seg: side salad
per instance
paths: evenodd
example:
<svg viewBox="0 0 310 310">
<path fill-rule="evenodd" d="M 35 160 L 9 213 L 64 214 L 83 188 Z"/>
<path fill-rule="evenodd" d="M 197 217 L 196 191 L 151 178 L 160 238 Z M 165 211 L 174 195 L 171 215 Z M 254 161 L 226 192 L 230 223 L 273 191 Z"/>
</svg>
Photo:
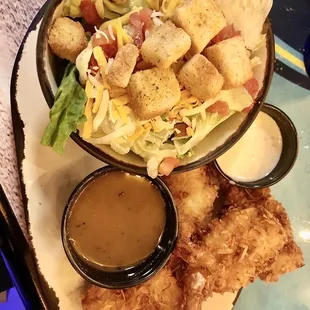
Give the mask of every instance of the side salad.
<svg viewBox="0 0 310 310">
<path fill-rule="evenodd" d="M 245 24 L 236 19 L 234 28 L 233 19 L 245 15 L 240 13 L 244 7 L 241 0 L 230 0 L 233 5 L 240 8 L 234 16 L 229 13 L 225 1 L 205 0 L 114 0 L 64 0 L 61 5 L 63 16 L 56 19 L 49 33 L 48 41 L 52 52 L 57 56 L 69 60 L 64 76 L 55 97 L 55 102 L 50 112 L 50 122 L 46 128 L 42 140 L 43 145 L 51 146 L 59 155 L 63 152 L 66 141 L 72 132 L 78 132 L 84 140 L 97 146 L 108 145 L 116 152 L 122 155 L 132 152 L 142 157 L 147 164 L 148 174 L 154 178 L 159 174 L 169 175 L 182 159 L 193 156 L 196 147 L 214 128 L 237 112 L 248 113 L 252 108 L 260 86 L 254 77 L 253 68 L 261 64 L 260 58 L 251 56 L 262 43 L 265 37 L 261 33 L 264 20 L 269 11 L 270 0 L 262 7 L 255 7 L 258 18 L 255 30 L 256 38 L 255 43 Z M 249 10 L 259 1 L 248 2 Z M 256 35 L 260 28 L 260 36 Z"/>
</svg>

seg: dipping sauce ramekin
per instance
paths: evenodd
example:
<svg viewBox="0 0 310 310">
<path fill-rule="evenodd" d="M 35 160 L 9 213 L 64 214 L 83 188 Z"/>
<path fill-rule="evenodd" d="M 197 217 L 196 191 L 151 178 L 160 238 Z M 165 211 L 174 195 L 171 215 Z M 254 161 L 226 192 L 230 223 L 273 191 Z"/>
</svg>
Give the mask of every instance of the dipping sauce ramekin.
<svg viewBox="0 0 310 310">
<path fill-rule="evenodd" d="M 89 282 L 102 287 L 114 289 L 121 289 L 134 286 L 144 282 L 161 270 L 168 260 L 175 246 L 178 231 L 177 212 L 168 188 L 160 178 L 152 179 L 146 176 L 131 174 L 110 166 L 106 166 L 97 170 L 86 177 L 75 189 L 69 199 L 64 212 L 62 226 L 62 238 L 65 251 L 70 262 L 76 271 Z M 131 250 L 125 242 L 123 234 L 130 233 L 135 242 L 148 243 L 145 237 L 147 233 L 152 235 L 152 228 L 158 236 L 158 240 L 152 249 L 148 246 L 148 251 L 144 251 L 139 259 L 134 250 L 129 256 Z M 143 225 L 145 235 L 141 232 L 141 239 L 138 235 L 133 222 Z M 156 208 L 162 201 L 163 213 L 158 209 L 154 214 L 148 205 L 153 200 L 152 208 Z M 133 217 L 126 222 L 123 217 L 129 216 L 131 211 L 126 209 L 134 208 L 132 215 L 140 216 L 138 221 Z M 92 202 L 88 194 L 100 191 L 96 201 Z M 116 210 L 118 198 L 125 210 Z M 118 196 L 114 202 L 104 200 L 103 196 L 110 200 L 114 194 Z M 84 235 L 91 236 L 86 245 Z M 100 224 L 107 226 L 102 228 L 102 234 L 100 235 Z M 124 189 L 122 185 L 123 180 L 128 186 Z M 146 193 L 155 197 L 142 197 Z M 134 178 L 138 178 L 132 188 L 131 182 L 135 182 Z M 97 256 L 96 250 L 104 252 Z M 146 219 L 146 223 L 142 222 L 141 216 Z M 138 192 L 133 195 L 130 191 L 134 190 Z M 160 217 L 160 220 L 152 218 L 152 216 Z M 109 223 L 110 218 L 116 225 Z M 93 231 L 98 232 L 97 239 Z M 100 210 L 100 204 L 105 211 Z M 161 227 L 161 220 L 165 221 Z M 117 246 L 122 242 L 124 246 Z M 120 254 L 125 253 L 125 258 Z M 121 212 L 120 218 L 117 212 Z M 105 263 L 99 259 L 105 259 Z M 118 224 L 117 218 L 121 219 Z M 89 216 L 86 215 L 89 209 Z M 153 235 L 152 243 L 155 240 Z M 117 178 L 115 181 L 111 177 Z M 135 243 L 131 245 L 137 247 Z M 132 241 L 129 237 L 128 242 Z M 119 182 L 119 191 L 117 188 Z M 86 205 L 87 209 L 83 209 Z M 106 218 L 102 217 L 106 214 Z"/>
<path fill-rule="evenodd" d="M 255 180 L 249 181 L 236 180 L 233 176 L 228 174 L 227 171 L 223 171 L 218 160 L 214 162 L 216 167 L 221 174 L 227 179 L 238 186 L 246 188 L 260 188 L 269 187 L 279 182 L 287 175 L 294 165 L 298 154 L 298 137 L 296 129 L 293 123 L 287 115 L 283 111 L 276 107 L 269 104 L 265 104 L 262 109 L 261 113 L 266 113 L 270 117 L 271 117 L 278 127 L 280 131 L 282 139 L 282 149 L 279 160 L 275 165 L 275 167 L 264 176 L 260 178 Z M 257 141 L 253 141 L 254 144 Z"/>
</svg>

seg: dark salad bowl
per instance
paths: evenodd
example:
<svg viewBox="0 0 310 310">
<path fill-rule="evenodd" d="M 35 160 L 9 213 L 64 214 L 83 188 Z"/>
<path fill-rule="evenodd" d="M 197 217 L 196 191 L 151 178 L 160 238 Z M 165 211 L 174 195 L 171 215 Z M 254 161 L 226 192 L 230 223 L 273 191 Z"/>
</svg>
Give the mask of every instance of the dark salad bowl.
<svg viewBox="0 0 310 310">
<path fill-rule="evenodd" d="M 266 44 L 261 47 L 255 54 L 261 58 L 263 64 L 254 69 L 254 76 L 259 82 L 260 86 L 260 90 L 255 101 L 254 107 L 249 114 L 241 113 L 237 113 L 221 124 L 216 127 L 211 133 L 193 149 L 194 153 L 192 157 L 186 159 L 182 159 L 180 166 L 174 169 L 173 173 L 178 173 L 192 170 L 211 162 L 221 155 L 234 145 L 242 136 L 247 130 L 255 119 L 262 107 L 269 90 L 273 75 L 275 54 L 274 45 L 274 39 L 271 24 L 267 20 L 263 31 L 266 35 Z M 37 67 L 38 75 L 43 94 L 49 107 L 52 108 L 54 101 L 54 96 L 64 73 L 67 62 L 60 59 L 51 53 L 48 46 L 48 32 L 55 18 L 61 15 L 59 8 L 60 0 L 52 0 L 49 5 L 46 11 L 40 27 L 37 44 Z M 87 142 L 80 137 L 78 133 L 72 133 L 71 138 L 84 150 L 98 159 L 104 162 L 129 172 L 133 172 L 139 174 L 147 174 L 146 164 L 142 158 L 132 152 L 125 155 L 121 155 L 112 150 L 109 146 L 105 145 L 98 147 Z"/>
</svg>

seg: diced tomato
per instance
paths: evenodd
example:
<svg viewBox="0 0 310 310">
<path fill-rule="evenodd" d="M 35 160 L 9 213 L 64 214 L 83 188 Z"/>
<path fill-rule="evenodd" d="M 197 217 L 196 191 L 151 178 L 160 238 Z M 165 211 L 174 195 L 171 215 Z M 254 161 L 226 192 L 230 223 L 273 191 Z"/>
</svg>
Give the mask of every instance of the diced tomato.
<svg viewBox="0 0 310 310">
<path fill-rule="evenodd" d="M 253 109 L 254 105 L 254 103 L 253 103 L 248 107 L 243 109 L 242 112 L 246 113 L 247 114 Z"/>
<path fill-rule="evenodd" d="M 83 17 L 86 21 L 88 24 L 97 26 L 101 24 L 102 22 L 102 20 L 98 14 L 96 9 L 95 4 L 92 0 L 82 0 L 80 5 L 80 9 Z"/>
<path fill-rule="evenodd" d="M 186 130 L 186 128 L 189 126 L 184 123 L 177 123 L 179 124 L 175 124 L 174 128 L 175 128 L 181 132 L 179 133 L 175 133 L 175 137 L 182 137 L 187 135 Z"/>
<path fill-rule="evenodd" d="M 207 108 L 206 111 L 212 113 L 217 113 L 223 116 L 228 116 L 229 114 L 229 107 L 227 102 L 221 101 L 217 101 L 212 105 Z"/>
<path fill-rule="evenodd" d="M 254 99 L 255 99 L 258 93 L 259 89 L 259 85 L 258 81 L 254 78 L 253 78 L 248 81 L 248 82 L 243 85 L 244 87 L 247 91 L 252 97 Z M 244 109 L 243 110 L 244 113 L 248 113 L 253 109 L 255 102 L 253 102 L 250 106 Z"/>
<path fill-rule="evenodd" d="M 118 50 L 117 47 L 117 42 L 116 37 L 114 41 L 110 36 L 108 30 L 106 30 L 104 31 L 107 37 L 107 38 L 99 33 L 94 34 L 92 37 L 92 43 L 93 47 L 97 46 L 101 46 L 104 52 L 108 58 L 114 58 Z M 107 39 L 108 37 L 108 41 Z"/>
<path fill-rule="evenodd" d="M 107 41 L 106 37 L 103 35 L 99 33 L 94 34 L 91 39 L 93 47 L 98 46 L 102 46 L 106 44 L 110 43 L 110 41 L 114 41 L 110 38 L 108 30 L 104 30 L 103 32 L 105 33 L 109 41 Z"/>
<path fill-rule="evenodd" d="M 241 34 L 241 32 L 240 31 L 236 31 L 233 24 L 227 26 L 219 32 L 219 34 L 214 37 L 211 41 L 211 43 L 210 45 L 216 44 L 227 39 L 232 38 L 236 36 L 240 36 Z"/>
<path fill-rule="evenodd" d="M 144 40 L 143 25 L 143 24 L 139 17 L 139 13 L 134 13 L 132 14 L 131 14 L 129 19 L 130 23 L 133 28 L 133 35 L 132 33 L 133 44 L 137 46 L 140 49 Z"/>
<path fill-rule="evenodd" d="M 248 81 L 248 82 L 243 85 L 244 87 L 247 91 L 252 97 L 254 100 L 259 90 L 259 85 L 258 81 L 254 78 L 253 78 Z"/>
<path fill-rule="evenodd" d="M 102 48 L 105 54 L 108 58 L 115 58 L 116 55 L 118 50 L 116 46 L 113 44 L 105 44 L 107 45 L 103 45 Z"/>
<path fill-rule="evenodd" d="M 166 176 L 170 175 L 174 168 L 178 166 L 180 163 L 179 159 L 172 157 L 166 157 L 161 163 L 159 167 L 159 173 Z"/>
<path fill-rule="evenodd" d="M 133 43 L 139 48 L 141 48 L 143 41 L 144 43 L 145 37 L 145 30 L 149 29 L 149 28 L 152 24 L 151 16 L 152 12 L 153 11 L 147 8 L 144 8 L 138 12 L 131 14 L 129 18 L 129 22 L 133 29 L 133 32 L 132 37 L 134 42 Z"/>
<path fill-rule="evenodd" d="M 139 11 L 139 17 L 141 21 L 143 24 L 143 31 L 148 30 L 152 25 L 152 20 L 151 18 L 152 10 L 148 8 L 143 8 L 143 9 Z"/>
</svg>

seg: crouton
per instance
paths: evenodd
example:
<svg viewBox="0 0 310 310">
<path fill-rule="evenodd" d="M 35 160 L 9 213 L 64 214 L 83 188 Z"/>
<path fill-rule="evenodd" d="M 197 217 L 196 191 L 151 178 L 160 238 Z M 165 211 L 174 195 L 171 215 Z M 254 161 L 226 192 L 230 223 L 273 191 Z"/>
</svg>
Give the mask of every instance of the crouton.
<svg viewBox="0 0 310 310">
<path fill-rule="evenodd" d="M 197 98 L 202 101 L 215 97 L 219 93 L 223 86 L 224 80 L 222 76 L 211 62 L 205 57 L 203 55 L 197 54 L 188 61 L 181 69 L 178 77 L 181 84 L 187 89 Z"/>
<path fill-rule="evenodd" d="M 63 58 L 75 63 L 77 57 L 87 46 L 87 39 L 83 28 L 81 24 L 70 19 L 66 17 L 61 17 L 56 19 L 52 27 L 49 32 L 48 38 L 48 42 L 52 50 L 58 57 Z"/>
<path fill-rule="evenodd" d="M 171 18 L 174 23 L 179 27 L 183 29 L 188 33 L 190 37 L 192 42 L 189 54 L 192 56 L 195 54 L 199 54 L 206 47 L 213 37 L 215 37 L 226 25 L 226 21 L 220 9 L 214 0 L 185 0 L 184 4 L 176 8 Z"/>
<path fill-rule="evenodd" d="M 109 85 L 123 88 L 127 87 L 131 76 L 135 67 L 139 54 L 139 50 L 135 45 L 131 44 L 127 44 L 120 48 L 116 55 L 116 57 L 112 64 L 110 69 L 107 75 L 107 81 Z"/>
<path fill-rule="evenodd" d="M 175 75 L 171 69 L 165 69 L 154 68 L 142 71 L 139 71 L 132 75 L 128 87 L 128 92 L 130 99 L 129 105 L 137 117 L 141 120 L 147 120 L 159 116 L 173 108 L 179 101 L 181 96 L 180 87 Z"/>
<path fill-rule="evenodd" d="M 148 37 L 142 44 L 141 53 L 144 60 L 160 68 L 169 68 L 172 63 L 173 63 L 183 56 L 189 49 L 191 45 L 191 40 L 188 34 L 182 29 L 176 27 L 172 22 L 168 21 L 163 24 Z"/>
<path fill-rule="evenodd" d="M 241 36 L 237 36 L 223 41 L 217 44 L 207 48 L 205 50 L 203 53 L 214 65 L 223 76 L 224 78 L 224 89 L 236 88 L 244 84 L 253 77 L 253 73 L 251 63 L 247 52 L 243 38 Z"/>
</svg>

